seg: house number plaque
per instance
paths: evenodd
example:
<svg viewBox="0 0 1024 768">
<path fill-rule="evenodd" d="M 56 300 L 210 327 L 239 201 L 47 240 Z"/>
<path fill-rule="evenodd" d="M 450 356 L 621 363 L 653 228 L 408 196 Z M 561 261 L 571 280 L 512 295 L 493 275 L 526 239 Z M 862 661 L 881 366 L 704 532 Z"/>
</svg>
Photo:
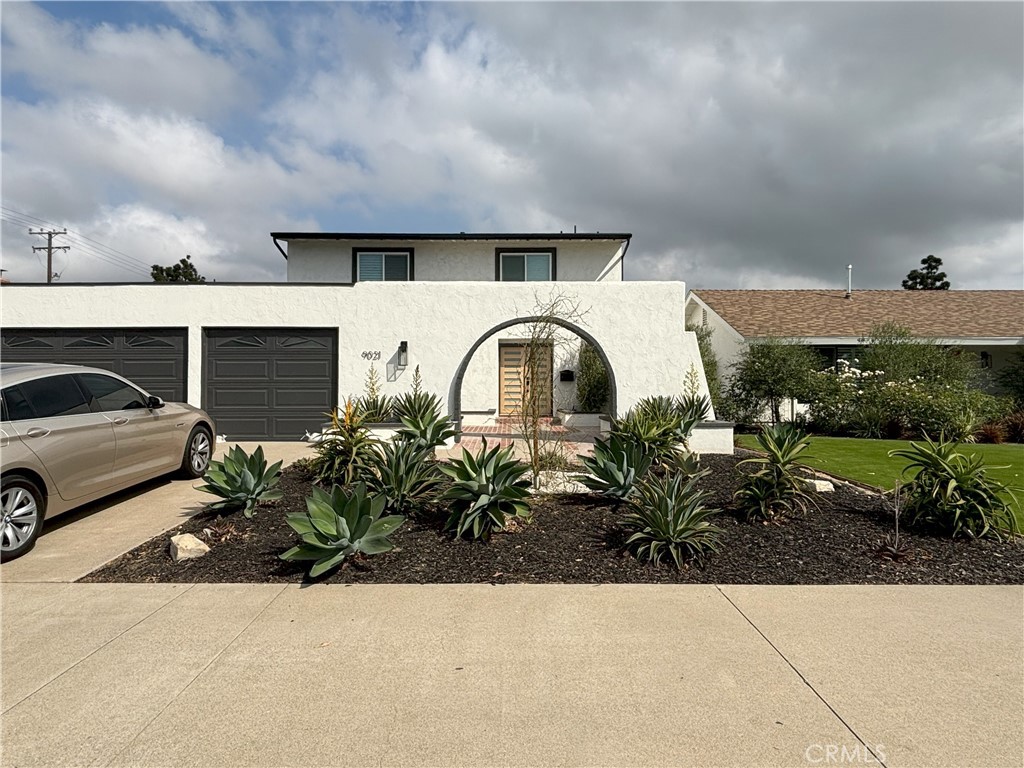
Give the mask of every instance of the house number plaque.
<svg viewBox="0 0 1024 768">
<path fill-rule="evenodd" d="M 361 355 L 363 359 L 371 361 L 379 361 L 381 358 L 381 352 L 378 350 L 369 350 L 361 352 Z"/>
</svg>

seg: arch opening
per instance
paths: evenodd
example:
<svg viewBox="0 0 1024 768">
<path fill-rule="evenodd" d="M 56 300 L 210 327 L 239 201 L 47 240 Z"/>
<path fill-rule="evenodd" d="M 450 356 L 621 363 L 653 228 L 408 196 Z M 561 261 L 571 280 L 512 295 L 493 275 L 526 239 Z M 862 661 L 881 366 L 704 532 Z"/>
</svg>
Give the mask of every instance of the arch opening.
<svg viewBox="0 0 1024 768">
<path fill-rule="evenodd" d="M 543 322 L 558 326 L 574 334 L 587 343 L 595 350 L 605 367 L 609 383 L 609 412 L 613 418 L 617 416 L 617 384 L 614 371 L 604 349 L 594 336 L 576 324 L 558 317 L 526 316 L 504 321 L 494 326 L 479 337 L 464 355 L 451 382 L 449 392 L 449 415 L 454 421 L 459 434 L 456 441 L 461 439 L 463 417 L 462 410 L 462 397 L 463 381 L 467 370 L 475 354 L 481 346 L 496 334 L 508 328 L 519 325 Z"/>
</svg>

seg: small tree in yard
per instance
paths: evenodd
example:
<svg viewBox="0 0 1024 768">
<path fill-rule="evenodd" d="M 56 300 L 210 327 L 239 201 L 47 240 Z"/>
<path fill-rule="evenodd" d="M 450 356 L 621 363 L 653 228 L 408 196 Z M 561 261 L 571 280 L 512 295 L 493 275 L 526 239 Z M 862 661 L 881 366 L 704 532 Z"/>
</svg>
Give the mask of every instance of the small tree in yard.
<svg viewBox="0 0 1024 768">
<path fill-rule="evenodd" d="M 536 487 L 547 456 L 557 452 L 561 442 L 543 424 L 544 415 L 547 410 L 546 398 L 551 398 L 553 373 L 552 364 L 556 349 L 563 348 L 571 342 L 565 337 L 559 320 L 578 324 L 586 314 L 575 297 L 562 292 L 553 291 L 547 299 L 536 296 L 536 307 L 532 315 L 538 319 L 526 325 L 527 337 L 523 345 L 523 360 L 520 383 L 521 402 L 513 417 L 524 438 L 529 463 L 533 471 L 533 483 Z"/>
<path fill-rule="evenodd" d="M 719 376 L 719 365 L 717 356 L 712 346 L 713 329 L 707 325 L 699 324 L 688 324 L 685 330 L 695 332 L 707 383 L 709 395 L 713 405 L 717 409 L 721 404 L 722 392 L 721 382 Z"/>
<path fill-rule="evenodd" d="M 204 283 L 206 278 L 199 274 L 195 266 L 191 261 L 192 256 L 188 255 L 177 263 L 169 266 L 151 265 L 151 276 L 154 282 L 195 283 Z"/>
<path fill-rule="evenodd" d="M 808 398 L 812 389 L 811 375 L 820 366 L 820 359 L 811 348 L 801 343 L 768 337 L 749 343 L 736 365 L 729 383 L 729 395 L 731 399 L 759 412 L 766 408 L 770 411 L 773 424 L 781 421 L 781 403 L 786 398 Z"/>
<path fill-rule="evenodd" d="M 1007 395 L 1011 396 L 1018 408 L 1024 408 L 1024 352 L 1017 350 L 1008 364 L 997 374 L 997 380 Z"/>
<path fill-rule="evenodd" d="M 907 290 L 948 290 L 951 286 L 944 271 L 940 271 L 942 260 L 934 255 L 930 255 L 921 260 L 922 268 L 911 270 L 902 282 L 902 287 Z"/>
</svg>

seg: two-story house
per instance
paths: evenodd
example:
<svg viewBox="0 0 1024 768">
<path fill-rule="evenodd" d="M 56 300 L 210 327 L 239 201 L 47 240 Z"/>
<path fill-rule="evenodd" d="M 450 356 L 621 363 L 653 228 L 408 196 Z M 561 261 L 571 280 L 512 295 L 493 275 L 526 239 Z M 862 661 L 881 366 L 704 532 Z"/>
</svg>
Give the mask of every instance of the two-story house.
<svg viewBox="0 0 1024 768">
<path fill-rule="evenodd" d="M 271 239 L 287 261 L 287 281 L 275 283 L 5 285 L 3 289 L 1 353 L 6 360 L 41 360 L 98 365 L 126 375 L 161 397 L 191 402 L 208 410 L 227 439 L 296 439 L 324 422 L 324 414 L 351 395 L 361 395 L 371 365 L 379 374 L 384 395 L 407 391 L 418 365 L 424 389 L 440 395 L 455 418 L 481 424 L 515 408 L 525 328 L 554 297 L 563 297 L 575 310 L 556 320 L 559 330 L 543 395 L 551 398 L 550 412 L 574 407 L 574 356 L 581 338 L 591 344 L 604 360 L 613 386 L 607 412 L 617 416 L 647 395 L 680 395 L 693 377 L 707 391 L 695 336 L 684 329 L 684 283 L 623 281 L 623 266 L 631 236 L 624 233 L 398 234 L 274 232 Z"/>
</svg>

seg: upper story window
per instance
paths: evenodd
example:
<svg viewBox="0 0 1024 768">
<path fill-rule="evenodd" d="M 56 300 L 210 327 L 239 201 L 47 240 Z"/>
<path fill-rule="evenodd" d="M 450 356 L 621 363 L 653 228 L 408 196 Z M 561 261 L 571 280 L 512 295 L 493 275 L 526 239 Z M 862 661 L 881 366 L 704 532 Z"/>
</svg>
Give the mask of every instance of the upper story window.
<svg viewBox="0 0 1024 768">
<path fill-rule="evenodd" d="M 409 249 L 353 249 L 353 281 L 410 281 L 414 279 L 414 268 L 413 251 Z"/>
<path fill-rule="evenodd" d="M 552 249 L 500 249 L 496 250 L 496 279 L 500 281 L 550 281 L 556 278 L 556 252 Z"/>
</svg>

